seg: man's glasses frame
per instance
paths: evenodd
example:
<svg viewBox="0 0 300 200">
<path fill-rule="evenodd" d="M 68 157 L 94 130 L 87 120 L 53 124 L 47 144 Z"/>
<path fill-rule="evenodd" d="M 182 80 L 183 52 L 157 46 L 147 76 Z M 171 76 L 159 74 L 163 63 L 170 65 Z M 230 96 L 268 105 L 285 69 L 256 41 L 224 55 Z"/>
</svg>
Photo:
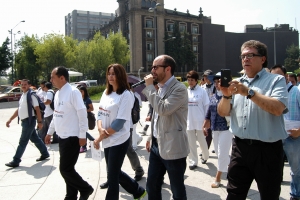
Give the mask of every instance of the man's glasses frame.
<svg viewBox="0 0 300 200">
<path fill-rule="evenodd" d="M 262 57 L 262 55 L 251 53 L 245 55 L 241 55 L 238 57 L 242 60 L 246 59 L 244 58 L 251 59 L 254 57 Z"/>
<path fill-rule="evenodd" d="M 154 65 L 156 66 L 152 66 L 151 69 L 152 70 L 156 70 L 160 67 L 161 67 L 165 68 L 169 66 L 166 65 Z"/>
</svg>

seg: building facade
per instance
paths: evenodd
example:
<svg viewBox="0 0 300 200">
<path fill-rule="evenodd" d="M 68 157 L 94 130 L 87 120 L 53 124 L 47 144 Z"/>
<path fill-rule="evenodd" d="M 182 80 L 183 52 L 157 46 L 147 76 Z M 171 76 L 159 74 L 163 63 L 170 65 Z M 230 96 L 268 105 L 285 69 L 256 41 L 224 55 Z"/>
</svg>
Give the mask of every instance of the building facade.
<svg viewBox="0 0 300 200">
<path fill-rule="evenodd" d="M 98 30 L 103 26 L 114 20 L 115 17 L 113 13 L 108 13 L 98 12 L 86 11 L 74 10 L 66 16 L 65 17 L 65 35 L 69 36 L 72 35 L 74 39 L 78 39 L 79 41 L 87 39 L 92 31 L 94 31 L 94 32 Z"/>
</svg>

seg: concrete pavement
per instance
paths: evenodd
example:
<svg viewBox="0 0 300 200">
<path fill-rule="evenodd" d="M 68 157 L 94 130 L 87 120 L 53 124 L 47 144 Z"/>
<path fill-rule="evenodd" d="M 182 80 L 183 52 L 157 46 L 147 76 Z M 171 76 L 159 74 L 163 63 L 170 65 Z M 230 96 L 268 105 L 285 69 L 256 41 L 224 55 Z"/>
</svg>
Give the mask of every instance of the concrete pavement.
<svg viewBox="0 0 300 200">
<path fill-rule="evenodd" d="M 30 200 L 55 200 L 64 199 L 65 193 L 65 183 L 59 172 L 59 157 L 58 146 L 56 143 L 49 146 L 50 159 L 40 162 L 35 161 L 40 155 L 36 147 L 30 141 L 27 147 L 19 167 L 15 168 L 7 168 L 4 164 L 12 160 L 19 142 L 21 130 L 21 126 L 17 124 L 17 118 L 12 122 L 10 129 L 5 126 L 6 122 L 16 109 L 17 103 L 0 103 L 0 195 L 0 199 L 5 200 Z M 214 189 L 210 186 L 213 181 L 216 173 L 217 159 L 216 155 L 211 153 L 212 147 L 210 149 L 210 157 L 206 164 L 199 162 L 198 166 L 195 170 L 191 170 L 187 167 L 185 175 L 185 182 L 188 200 L 211 200 L 226 199 L 227 194 L 226 189 L 227 182 L 226 178 L 226 174 L 222 174 L 222 187 Z M 80 154 L 76 167 L 76 169 L 83 178 L 93 186 L 95 190 L 88 200 L 100 200 L 105 199 L 106 189 L 100 189 L 98 185 L 106 181 L 106 176 L 105 159 L 100 163 L 92 159 L 90 149 L 85 153 Z M 148 166 L 148 160 L 149 154 L 145 148 L 145 144 L 147 136 L 143 136 L 144 139 L 138 148 L 137 152 L 140 158 L 141 164 L 145 171 L 143 179 L 138 183 L 145 188 Z M 290 183 L 289 167 L 285 162 L 284 175 L 284 179 L 281 189 L 281 195 L 280 199 L 289 199 Z M 171 199 L 171 195 L 169 179 L 166 175 L 162 188 L 163 200 L 167 200 Z M 249 191 L 247 199 L 259 200 L 260 199 L 255 180 Z M 131 168 L 129 160 L 126 156 L 124 162 L 122 169 L 124 171 L 132 177 L 134 177 L 134 172 Z M 120 188 L 120 199 L 134 199 L 121 186 Z M 141 113 L 141 123 L 146 116 L 148 107 L 147 102 L 143 102 L 143 107 Z M 89 131 L 93 136 L 97 136 L 97 130 Z M 142 126 L 137 124 L 137 131 L 142 131 Z M 94 103 L 95 111 L 98 107 L 98 103 Z M 150 134 L 150 128 L 147 133 Z"/>
</svg>

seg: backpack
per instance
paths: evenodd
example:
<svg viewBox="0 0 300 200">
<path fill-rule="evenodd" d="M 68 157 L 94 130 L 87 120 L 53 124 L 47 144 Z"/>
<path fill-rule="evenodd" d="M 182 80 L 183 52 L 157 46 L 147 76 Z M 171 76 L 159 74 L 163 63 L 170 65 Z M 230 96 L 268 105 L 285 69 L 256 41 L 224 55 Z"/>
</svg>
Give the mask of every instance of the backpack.
<svg viewBox="0 0 300 200">
<path fill-rule="evenodd" d="M 55 92 L 53 90 L 49 90 L 47 91 L 53 94 L 53 96 L 50 106 L 51 109 L 54 110 L 54 104 Z"/>
<path fill-rule="evenodd" d="M 35 91 L 33 91 L 30 89 L 27 94 L 27 96 L 29 95 L 32 96 L 32 95 L 35 96 L 36 100 L 37 99 L 39 106 L 42 118 L 43 118 L 45 109 L 45 105 L 38 96 Z M 28 101 L 27 102 L 28 108 L 32 107 L 36 115 L 36 112 L 32 104 L 32 101 Z M 28 100 L 29 99 L 31 100 L 31 98 L 27 97 Z"/>
<path fill-rule="evenodd" d="M 138 98 L 133 94 L 133 95 L 135 99 L 133 107 L 131 112 L 132 122 L 134 124 L 136 124 L 140 119 L 140 107 Z"/>
</svg>

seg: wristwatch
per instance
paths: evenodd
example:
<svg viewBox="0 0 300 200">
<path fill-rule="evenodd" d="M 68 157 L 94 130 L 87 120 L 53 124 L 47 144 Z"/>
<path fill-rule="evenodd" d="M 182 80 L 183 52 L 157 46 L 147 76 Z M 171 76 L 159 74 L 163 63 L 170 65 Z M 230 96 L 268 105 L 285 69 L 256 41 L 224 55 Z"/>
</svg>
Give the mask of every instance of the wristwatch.
<svg viewBox="0 0 300 200">
<path fill-rule="evenodd" d="M 223 95 L 223 98 L 228 99 L 232 99 L 232 96 L 227 96 Z"/>
<path fill-rule="evenodd" d="M 249 89 L 248 92 L 247 99 L 250 99 L 255 95 L 255 91 L 251 89 Z"/>
<path fill-rule="evenodd" d="M 37 121 L 38 123 L 42 123 L 42 121 Z"/>
</svg>

